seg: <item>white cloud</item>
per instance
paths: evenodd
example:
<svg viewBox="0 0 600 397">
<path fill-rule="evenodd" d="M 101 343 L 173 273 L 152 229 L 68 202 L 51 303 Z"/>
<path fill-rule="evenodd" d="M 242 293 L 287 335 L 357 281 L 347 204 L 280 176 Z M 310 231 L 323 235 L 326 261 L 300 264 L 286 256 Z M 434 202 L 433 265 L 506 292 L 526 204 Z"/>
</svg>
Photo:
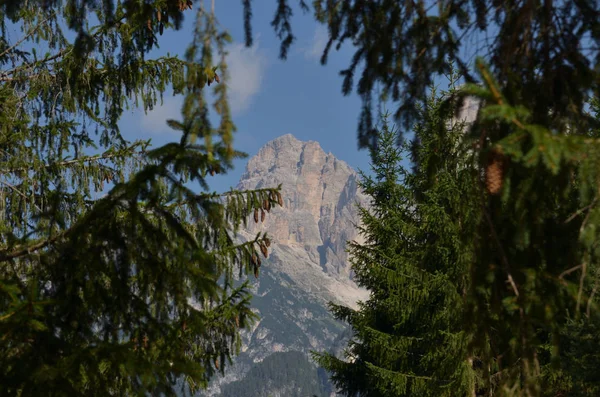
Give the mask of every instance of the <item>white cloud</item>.
<svg viewBox="0 0 600 397">
<path fill-rule="evenodd" d="M 229 45 L 227 59 L 229 78 L 228 84 L 230 104 L 231 110 L 234 115 L 244 112 L 250 105 L 255 96 L 259 93 L 267 65 L 267 57 L 259 48 L 257 44 L 249 48 L 245 47 L 243 43 L 237 43 L 230 46 Z"/>
<path fill-rule="evenodd" d="M 309 59 L 320 60 L 329 38 L 328 31 L 324 25 L 318 25 L 315 30 L 312 41 L 309 47 L 304 50 L 305 57 Z"/>
<path fill-rule="evenodd" d="M 231 44 L 227 49 L 227 58 L 229 78 L 228 84 L 229 92 L 229 102 L 231 110 L 234 116 L 244 112 L 251 104 L 254 98 L 260 91 L 267 65 L 267 57 L 259 48 L 257 44 L 247 49 L 243 43 Z M 174 97 L 165 96 L 162 106 L 158 104 L 145 115 L 142 111 L 140 123 L 143 132 L 153 135 L 159 135 L 172 133 L 179 134 L 166 125 L 166 120 L 171 119 L 179 120 L 181 116 L 181 108 L 184 96 L 179 95 Z M 210 88 L 206 87 L 205 92 L 206 98 L 211 105 L 215 99 Z"/>
<path fill-rule="evenodd" d="M 165 96 L 163 102 L 162 106 L 158 102 L 153 110 L 145 114 L 142 111 L 141 118 L 141 126 L 143 131 L 154 135 L 158 135 L 168 133 L 179 133 L 170 128 L 165 122 L 169 119 L 174 119 L 179 120 L 181 116 L 182 96 Z"/>
</svg>

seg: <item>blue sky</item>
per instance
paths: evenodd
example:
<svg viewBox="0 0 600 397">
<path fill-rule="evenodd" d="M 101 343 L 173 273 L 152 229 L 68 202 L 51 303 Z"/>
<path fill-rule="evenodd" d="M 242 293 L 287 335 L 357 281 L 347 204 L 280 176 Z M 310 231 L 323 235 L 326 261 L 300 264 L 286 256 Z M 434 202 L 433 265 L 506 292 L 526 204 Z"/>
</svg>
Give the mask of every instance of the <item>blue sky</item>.
<svg viewBox="0 0 600 397">
<path fill-rule="evenodd" d="M 236 148 L 252 156 L 267 142 L 279 136 L 290 133 L 300 140 L 317 140 L 326 152 L 330 152 L 356 169 L 369 170 L 369 156 L 366 150 L 358 151 L 356 130 L 360 108 L 360 99 L 355 93 L 345 98 L 341 93 L 342 79 L 337 72 L 347 66 L 353 50 L 348 46 L 332 53 L 326 66 L 321 66 L 319 60 L 326 42 L 327 31 L 317 25 L 310 13 L 304 14 L 298 9 L 295 13 L 292 26 L 297 38 L 285 61 L 279 60 L 279 42 L 270 24 L 275 11 L 275 1 L 253 1 L 253 21 L 254 45 L 251 49 L 244 46 L 242 6 L 240 0 L 223 0 L 217 2 L 215 11 L 220 24 L 229 31 L 234 40 L 229 49 L 230 101 L 237 130 L 234 143 Z M 165 95 L 163 105 L 146 114 L 141 110 L 134 110 L 125 115 L 121 123 L 122 133 L 130 140 L 151 138 L 154 146 L 178 139 L 178 135 L 168 128 L 165 121 L 170 118 L 179 118 L 181 98 Z M 182 56 L 188 43 L 194 22 L 194 15 L 189 10 L 184 26 L 179 32 L 169 32 L 159 37 L 161 49 L 155 55 L 170 53 Z M 210 182 L 211 190 L 224 191 L 235 185 L 243 172 L 247 160 L 240 160 L 228 175 L 215 177 Z M 194 9 L 200 4 L 195 0 Z"/>
</svg>

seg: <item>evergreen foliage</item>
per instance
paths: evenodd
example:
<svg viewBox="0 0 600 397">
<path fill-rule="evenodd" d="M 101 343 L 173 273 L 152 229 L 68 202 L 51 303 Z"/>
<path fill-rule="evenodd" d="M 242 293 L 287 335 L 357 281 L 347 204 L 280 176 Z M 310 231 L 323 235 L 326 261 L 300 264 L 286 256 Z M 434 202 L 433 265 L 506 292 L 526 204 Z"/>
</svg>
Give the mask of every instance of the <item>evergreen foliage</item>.
<svg viewBox="0 0 600 397">
<path fill-rule="evenodd" d="M 475 348 L 490 347 L 483 356 L 488 383 L 495 383 L 501 395 L 538 395 L 542 392 L 540 350 L 552 346 L 551 358 L 555 368 L 562 363 L 560 348 L 574 344 L 580 338 L 568 322 L 583 319 L 596 323 L 597 309 L 596 288 L 598 280 L 597 224 L 599 220 L 597 202 L 600 159 L 597 129 L 580 127 L 578 120 L 568 119 L 564 128 L 552 128 L 547 124 L 538 124 L 528 107 L 513 105 L 503 93 L 484 63 L 479 59 L 478 66 L 484 86 L 466 85 L 464 95 L 477 95 L 486 103 L 480 112 L 480 119 L 471 131 L 471 137 L 479 149 L 479 167 L 482 177 L 477 183 L 487 192 L 481 203 L 482 220 L 475 236 L 475 259 L 472 265 L 472 286 L 469 300 L 470 328 Z M 574 340 L 563 345 L 560 340 L 566 331 Z M 497 192 L 490 189 L 491 184 L 499 184 Z M 598 117 L 590 112 L 589 118 Z"/>
<path fill-rule="evenodd" d="M 541 370 L 542 374 L 541 395 L 551 397 L 557 396 L 592 397 L 600 394 L 600 386 L 597 369 L 600 364 L 599 356 L 600 342 L 598 329 L 600 324 L 598 316 L 577 320 L 569 319 L 559 332 L 560 343 L 559 348 L 559 360 L 560 366 L 552 365 L 551 358 L 551 346 L 548 344 L 548 351 L 541 350 L 541 360 L 544 364 Z"/>
<path fill-rule="evenodd" d="M 371 298 L 356 311 L 333 305 L 334 315 L 349 322 L 355 333 L 344 361 L 327 354 L 315 354 L 316 361 L 332 373 L 332 379 L 340 390 L 350 396 L 443 395 L 496 395 L 593 396 L 598 394 L 597 364 L 600 341 L 595 335 L 600 319 L 597 307 L 598 272 L 595 231 L 598 160 L 597 129 L 577 133 L 574 128 L 562 136 L 527 122 L 527 109 L 511 107 L 503 97 L 494 96 L 498 91 L 490 78 L 486 87 L 470 85 L 435 97 L 435 90 L 418 118 L 411 145 L 394 146 L 398 134 L 385 123 L 375 150 L 371 150 L 374 178 L 363 175 L 362 188 L 372 198 L 373 208 L 362 210 L 364 244 L 350 243 L 356 280 L 372 292 Z M 477 95 L 485 101 L 478 122 L 469 127 L 452 122 L 458 95 Z M 504 122 L 517 126 L 514 133 L 483 153 L 493 159 L 482 161 L 477 145 L 491 144 L 485 135 L 472 146 L 473 138 Z M 401 164 L 401 157 L 408 152 L 415 166 L 410 174 Z M 598 101 L 592 101 L 592 110 L 598 115 Z M 491 76 L 481 62 L 482 77 Z M 500 185 L 498 192 L 489 191 L 494 182 Z"/>
<path fill-rule="evenodd" d="M 214 372 L 223 370 L 240 345 L 239 331 L 252 322 L 247 285 L 236 286 L 233 279 L 249 271 L 258 276 L 261 255 L 268 255 L 269 239 L 263 234 L 244 244 L 235 244 L 233 234 L 251 216 L 255 219 L 283 201 L 277 189 L 210 193 L 207 178 L 231 169 L 233 159 L 244 156 L 232 146 L 234 127 L 227 102 L 225 48 L 230 36 L 219 30 L 213 13 L 199 7 L 191 43 L 184 59 L 170 56 L 148 59 L 148 52 L 155 47 L 164 29 L 178 29 L 192 2 L 176 0 L 136 1 L 37 1 L 0 3 L 0 275 L 0 395 L 40 396 L 109 395 L 174 395 L 177 383 L 185 393 L 205 386 Z M 171 84 L 176 94 L 185 96 L 180 120 L 168 120 L 169 126 L 182 134 L 180 140 L 151 150 L 147 141 L 126 142 L 117 126 L 123 111 L 137 105 L 151 110 Z M 209 122 L 205 86 L 213 84 L 216 101 L 213 106 L 221 121 L 215 127 Z M 110 191 L 100 199 L 96 197 L 106 183 Z M 14 28 L 22 34 L 17 38 L 9 32 Z"/>
<path fill-rule="evenodd" d="M 458 153 L 465 126 L 463 122 L 450 122 L 454 109 L 441 105 L 456 92 L 452 80 L 451 91 L 439 93 L 434 89 L 414 129 L 414 140 L 421 142 L 415 154 L 420 158 L 420 166 L 411 172 L 402 165 L 403 156 L 410 156 L 410 145 L 396 146 L 398 131 L 390 128 L 385 118 L 378 140 L 378 149 L 371 151 L 373 177 L 361 173 L 361 188 L 371 199 L 372 208 L 361 208 L 361 232 L 367 241 L 363 244 L 349 243 L 349 250 L 357 282 L 371 291 L 368 302 L 361 303 L 357 312 L 342 306 L 331 305 L 336 316 L 349 322 L 355 334 L 347 352 L 346 361 L 327 354 L 315 354 L 318 363 L 333 373 L 332 379 L 341 391 L 351 396 L 451 396 L 472 395 L 476 390 L 477 379 L 468 350 L 468 338 L 463 329 L 472 247 L 469 237 L 477 223 L 477 191 L 474 185 L 472 168 L 466 164 L 467 155 Z"/>
<path fill-rule="evenodd" d="M 275 352 L 250 369 L 243 379 L 227 384 L 222 388 L 221 397 L 258 397 L 272 395 L 274 390 L 279 394 L 291 397 L 326 396 L 317 368 L 308 359 L 305 354 L 297 351 Z"/>
</svg>

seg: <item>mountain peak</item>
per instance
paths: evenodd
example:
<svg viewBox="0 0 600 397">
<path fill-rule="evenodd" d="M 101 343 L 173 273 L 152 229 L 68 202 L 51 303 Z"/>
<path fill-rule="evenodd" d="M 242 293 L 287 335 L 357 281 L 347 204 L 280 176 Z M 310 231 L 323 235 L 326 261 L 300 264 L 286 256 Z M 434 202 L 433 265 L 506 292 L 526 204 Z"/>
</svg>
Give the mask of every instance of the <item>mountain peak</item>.
<svg viewBox="0 0 600 397">
<path fill-rule="evenodd" d="M 300 142 L 293 134 L 289 133 L 288 133 L 275 138 L 266 144 L 268 145 L 271 144 L 284 144 L 292 142 Z"/>
<path fill-rule="evenodd" d="M 347 240 L 360 239 L 354 226 L 359 220 L 356 202 L 366 205 L 367 199 L 358 189 L 358 178 L 356 172 L 347 164 L 330 153 L 326 154 L 316 141 L 300 141 L 290 134 L 286 134 L 275 139 L 264 145 L 255 156 L 250 159 L 238 186 L 240 190 L 275 187 L 281 184 L 284 207 L 272 211 L 265 224 L 251 225 L 249 232 L 254 233 L 260 230 L 267 231 L 273 238 L 274 242 L 309 254 L 312 262 L 326 273 L 340 280 L 350 281 L 350 269 L 345 249 Z"/>
<path fill-rule="evenodd" d="M 327 163 L 335 164 L 337 169 L 338 166 L 351 173 L 354 172 L 346 163 L 336 158 L 330 153 L 326 153 L 317 141 L 300 141 L 293 135 L 288 133 L 270 141 L 260 148 L 257 154 L 250 159 L 246 166 L 246 171 L 241 179 L 244 180 L 260 177 L 272 172 L 281 172 L 284 170 L 294 173 L 305 171 L 310 169 L 314 171 L 318 168 L 323 168 Z"/>
</svg>

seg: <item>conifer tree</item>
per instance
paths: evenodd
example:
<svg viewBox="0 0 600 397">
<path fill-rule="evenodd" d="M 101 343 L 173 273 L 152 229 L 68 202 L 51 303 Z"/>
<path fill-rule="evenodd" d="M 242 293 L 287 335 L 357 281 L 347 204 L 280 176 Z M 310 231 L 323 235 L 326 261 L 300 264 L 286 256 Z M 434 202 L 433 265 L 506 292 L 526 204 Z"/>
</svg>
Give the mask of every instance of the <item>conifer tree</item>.
<svg viewBox="0 0 600 397">
<path fill-rule="evenodd" d="M 177 387 L 189 392 L 205 386 L 214 372 L 223 370 L 240 345 L 239 331 L 252 322 L 247 285 L 234 283 L 234 279 L 249 271 L 258 276 L 262 256 L 268 255 L 269 239 L 263 234 L 244 244 L 234 243 L 234 232 L 251 217 L 258 223 L 273 206 L 283 204 L 277 188 L 211 193 L 208 184 L 210 176 L 230 170 L 233 160 L 244 155 L 233 148 L 234 127 L 227 103 L 225 45 L 231 38 L 218 28 L 213 12 L 198 6 L 192 40 L 184 58 L 169 56 L 152 59 L 147 54 L 157 46 L 165 29 L 179 29 L 184 13 L 193 16 L 191 0 L 133 1 L 42 1 L 0 2 L 0 309 L 0 396 L 174 395 Z M 153 149 L 147 141 L 128 142 L 122 136 L 118 124 L 124 110 L 137 106 L 152 110 L 170 85 L 184 100 L 181 116 L 174 115 L 167 124 L 182 135 L 179 140 Z M 212 84 L 215 91 L 214 109 L 220 117 L 219 125 L 211 126 L 205 89 Z M 104 187 L 109 188 L 107 195 L 97 198 Z"/>
<path fill-rule="evenodd" d="M 593 320 L 597 306 L 596 286 L 598 282 L 597 235 L 598 209 L 597 205 L 599 157 L 598 153 L 600 146 L 595 128 L 585 128 L 573 120 L 566 120 L 564 129 L 536 123 L 531 111 L 525 106 L 517 106 L 509 101 L 483 61 L 477 61 L 483 85 L 465 85 L 463 95 L 478 95 L 484 102 L 478 121 L 470 133 L 479 151 L 478 169 L 482 179 L 473 182 L 482 186 L 481 222 L 473 238 L 475 242 L 475 255 L 471 268 L 472 286 L 469 299 L 470 322 L 466 323 L 467 331 L 473 336 L 473 349 L 483 351 L 484 376 L 490 386 L 495 384 L 498 395 L 539 395 L 543 393 L 542 365 L 551 361 L 553 370 L 557 370 L 564 362 L 561 358 L 561 338 L 568 334 L 577 338 L 577 333 L 565 329 L 572 320 L 578 321 L 583 317 Z M 549 357 L 541 357 L 543 351 L 547 352 L 551 345 Z M 590 112 L 586 117 L 595 118 Z"/>
<path fill-rule="evenodd" d="M 594 309 L 598 303 L 597 295 L 599 282 L 597 265 L 590 263 L 587 278 L 580 273 L 579 281 L 583 281 L 582 287 L 582 312 L 568 310 L 561 327 L 551 335 L 539 333 L 543 344 L 540 350 L 541 374 L 541 396 L 595 396 L 600 394 L 600 385 L 597 370 L 600 360 L 600 339 L 598 331 L 600 327 L 600 313 Z M 591 115 L 597 119 L 600 115 L 600 104 L 599 100 L 592 100 L 591 105 Z M 599 138 L 600 129 L 589 131 L 589 137 Z M 574 187 L 582 187 L 581 183 L 584 179 L 576 178 Z M 558 340 L 558 352 L 553 343 L 553 339 Z M 573 198 L 576 206 L 578 198 L 575 194 Z M 579 270 L 576 265 L 572 272 Z M 590 218 L 595 214 L 590 213 Z"/>
<path fill-rule="evenodd" d="M 462 329 L 469 281 L 469 271 L 473 247 L 468 238 L 477 224 L 477 191 L 473 184 L 472 157 L 462 151 L 461 141 L 465 131 L 465 122 L 452 122 L 454 107 L 441 106 L 455 94 L 453 79 L 450 90 L 439 94 L 433 90 L 414 128 L 414 141 L 419 141 L 419 148 L 411 154 L 410 145 L 396 146 L 398 131 L 390 128 L 385 117 L 376 148 L 371 151 L 373 177 L 361 173 L 360 187 L 371 199 L 371 208 L 361 208 L 362 225 L 360 231 L 367 241 L 363 244 L 350 242 L 349 251 L 357 282 L 371 292 L 370 298 L 355 311 L 343 306 L 331 305 L 336 318 L 348 321 L 354 332 L 344 360 L 325 354 L 315 354 L 318 363 L 331 372 L 333 381 L 340 390 L 350 396 L 472 396 L 478 389 L 477 373 L 473 368 L 473 357 L 469 355 L 468 336 Z M 415 160 L 414 156 L 419 156 L 419 165 L 411 172 L 402 165 L 403 156 Z"/>
</svg>

